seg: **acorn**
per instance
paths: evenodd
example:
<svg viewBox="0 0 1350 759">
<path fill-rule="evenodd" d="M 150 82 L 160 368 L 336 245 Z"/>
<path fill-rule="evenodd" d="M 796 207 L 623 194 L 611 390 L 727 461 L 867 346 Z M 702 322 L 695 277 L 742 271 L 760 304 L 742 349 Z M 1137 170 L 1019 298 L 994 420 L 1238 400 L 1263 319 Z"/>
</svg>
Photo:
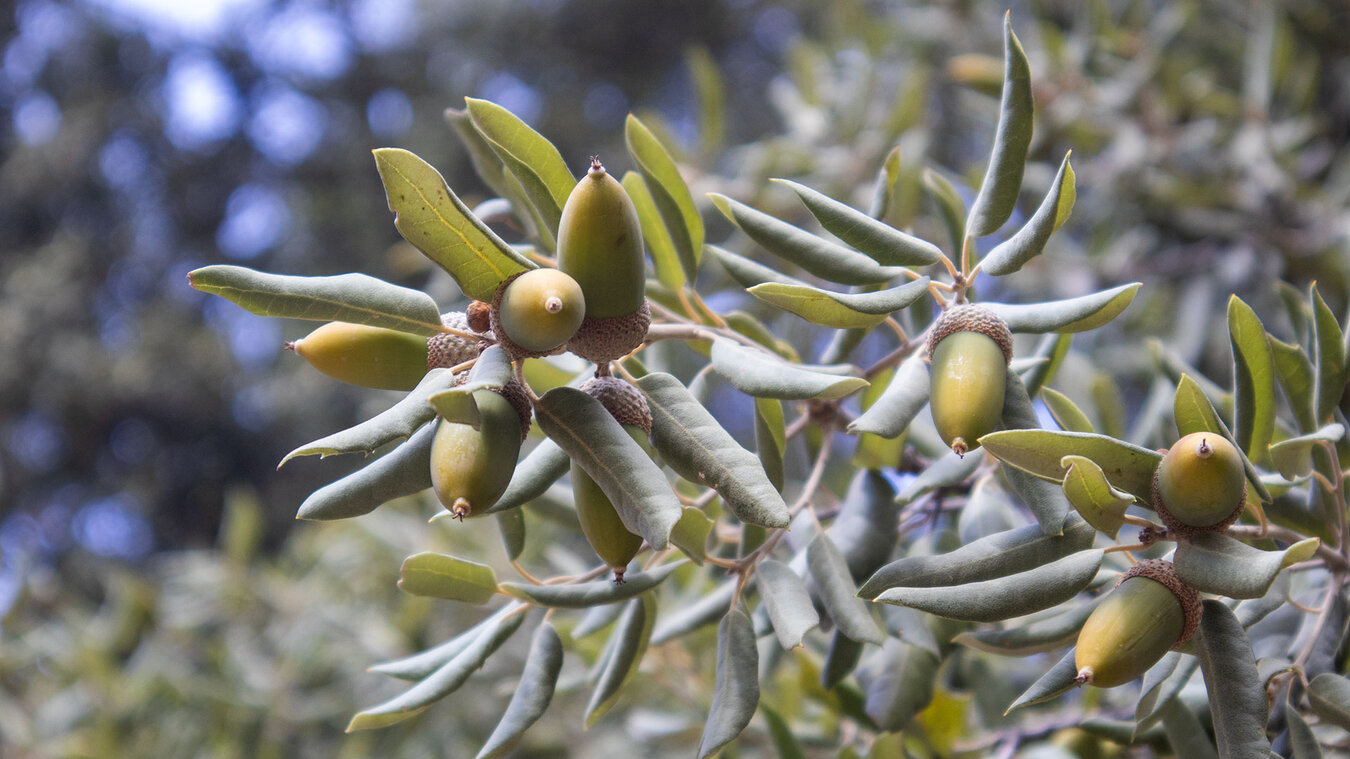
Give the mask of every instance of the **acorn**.
<svg viewBox="0 0 1350 759">
<path fill-rule="evenodd" d="M 428 341 L 426 337 L 384 328 L 344 322 L 330 322 L 319 327 L 300 340 L 286 343 L 283 347 L 300 355 L 321 372 L 344 382 L 365 387 L 394 390 L 410 390 L 420 382 L 428 367 Z"/>
<path fill-rule="evenodd" d="M 930 364 L 930 407 L 933 420 L 941 438 L 959 457 L 978 447 L 978 438 L 998 428 L 1002 417 L 1007 367 L 1012 358 L 1012 338 L 1007 324 L 989 310 L 974 304 L 952 306 L 943 312 L 933 326 L 927 345 L 927 353 Z"/>
<path fill-rule="evenodd" d="M 528 415 L 523 422 L 518 407 L 509 396 L 511 390 L 480 389 L 472 394 L 479 413 L 479 426 L 440 419 L 433 441 L 430 458 L 432 485 L 438 499 L 451 515 L 460 519 L 481 514 L 495 503 L 508 486 L 516 465 L 522 440 L 527 430 Z"/>
<path fill-rule="evenodd" d="M 566 347 L 571 351 L 600 365 L 630 353 L 642 344 L 651 320 L 650 309 L 645 300 L 645 263 L 641 225 L 634 205 L 621 184 L 607 173 L 597 157 L 593 157 L 589 172 L 575 186 L 563 207 L 557 238 L 558 267 L 578 281 L 585 296 L 586 306 L 585 319 Z"/>
<path fill-rule="evenodd" d="M 582 532 L 599 557 L 614 570 L 615 583 L 622 583 L 626 567 L 641 547 L 643 539 L 626 528 L 612 503 L 592 478 L 575 461 L 570 465 L 574 502 Z M 651 430 L 651 416 L 649 407 L 643 394 L 626 381 L 612 376 L 598 376 L 582 385 L 581 390 L 596 398 L 622 426 L 625 431 L 651 456 L 652 450 L 649 438 Z"/>
<path fill-rule="evenodd" d="M 468 338 L 458 334 L 444 333 L 430 337 L 427 342 L 428 355 L 426 367 L 428 371 L 435 368 L 450 368 L 462 364 L 478 357 L 482 349 L 481 339 L 477 340 Z M 465 312 L 448 312 L 441 315 L 442 325 L 463 332 L 483 332 L 471 328 Z"/>
<path fill-rule="evenodd" d="M 491 329 L 512 360 L 549 355 L 558 352 L 580 325 L 585 314 L 585 299 L 579 284 L 567 274 L 556 269 L 541 268 L 527 271 L 509 278 L 499 285 L 492 303 L 490 315 Z"/>
<path fill-rule="evenodd" d="M 1244 463 L 1240 452 L 1227 438 L 1213 432 L 1195 432 L 1182 437 L 1167 451 L 1155 472 L 1153 483 L 1153 507 L 1169 530 L 1182 536 L 1211 531 L 1223 531 L 1239 517 L 1244 507 L 1247 486 Z"/>
<path fill-rule="evenodd" d="M 1138 563 L 1124 574 L 1110 593 L 1093 611 L 1079 632 L 1075 654 L 1075 665 L 1078 669 L 1076 682 L 1105 688 L 1118 686 L 1138 678 L 1170 650 L 1188 641 L 1199 625 L 1202 609 L 1198 593 L 1178 577 L 1171 562 L 1159 558 Z"/>
</svg>

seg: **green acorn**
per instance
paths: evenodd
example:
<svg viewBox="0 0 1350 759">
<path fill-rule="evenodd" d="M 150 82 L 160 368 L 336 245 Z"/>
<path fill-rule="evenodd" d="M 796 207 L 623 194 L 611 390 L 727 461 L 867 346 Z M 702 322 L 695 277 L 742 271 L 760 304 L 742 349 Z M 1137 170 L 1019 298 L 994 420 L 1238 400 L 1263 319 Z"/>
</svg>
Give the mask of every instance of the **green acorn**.
<svg viewBox="0 0 1350 759">
<path fill-rule="evenodd" d="M 575 278 L 585 295 L 586 309 L 585 319 L 566 347 L 571 351 L 600 365 L 626 355 L 641 345 L 650 323 L 650 310 L 645 298 L 645 260 L 640 222 L 635 207 L 621 184 L 606 172 L 599 159 L 593 157 L 589 172 L 575 186 L 563 207 L 557 239 L 558 268 Z"/>
<path fill-rule="evenodd" d="M 641 547 L 643 539 L 626 528 L 612 503 L 592 478 L 574 461 L 571 465 L 572 486 L 578 519 L 584 535 L 597 554 L 613 570 L 616 583 L 622 583 L 626 567 Z M 651 455 L 652 450 L 649 438 L 651 430 L 651 415 L 645 396 L 628 382 L 612 376 L 600 376 L 590 380 L 580 388 L 599 401 L 639 445 Z"/>
<path fill-rule="evenodd" d="M 1246 474 L 1241 454 L 1234 445 L 1221 435 L 1208 432 L 1195 432 L 1182 437 L 1169 449 L 1156 470 L 1153 482 L 1153 503 L 1155 510 L 1169 530 L 1185 536 L 1200 532 L 1224 530 L 1239 517 L 1245 504 L 1246 488 Z"/>
<path fill-rule="evenodd" d="M 1078 669 L 1077 682 L 1107 688 L 1127 683 L 1139 677 L 1170 650 L 1188 641 L 1198 626 L 1202 610 L 1198 593 L 1178 577 L 1170 561 L 1156 559 L 1138 563 L 1123 575 L 1117 585 L 1093 611 L 1080 631 L 1075 652 L 1075 665 Z"/>
<path fill-rule="evenodd" d="M 930 363 L 930 407 L 933 420 L 941 438 L 960 456 L 977 447 L 979 437 L 997 429 L 1002 417 L 1007 367 L 1012 357 L 1012 338 L 1006 322 L 979 305 L 965 304 L 951 307 L 944 311 L 932 328 L 927 346 Z"/>
<path fill-rule="evenodd" d="M 585 315 L 586 303 L 582 290 L 576 280 L 560 270 L 542 268 L 527 271 L 506 280 L 497 289 L 490 311 L 491 327 L 499 342 L 513 359 L 542 356 L 557 352 L 576 332 Z"/>
<path fill-rule="evenodd" d="M 508 486 L 515 468 L 522 440 L 528 431 L 528 402 L 518 384 L 513 388 L 509 385 L 501 390 L 483 389 L 472 393 L 479 412 L 479 426 L 440 419 L 433 439 L 430 461 L 433 488 L 440 502 L 452 516 L 461 519 L 483 513 L 495 503 Z M 527 413 L 522 414 L 520 403 L 523 399 Z"/>
<path fill-rule="evenodd" d="M 420 382 L 428 368 L 428 340 L 424 337 L 389 329 L 344 322 L 330 322 L 319 327 L 302 339 L 287 343 L 284 347 L 300 355 L 321 372 L 344 382 L 365 387 L 394 390 L 410 390 Z"/>
</svg>

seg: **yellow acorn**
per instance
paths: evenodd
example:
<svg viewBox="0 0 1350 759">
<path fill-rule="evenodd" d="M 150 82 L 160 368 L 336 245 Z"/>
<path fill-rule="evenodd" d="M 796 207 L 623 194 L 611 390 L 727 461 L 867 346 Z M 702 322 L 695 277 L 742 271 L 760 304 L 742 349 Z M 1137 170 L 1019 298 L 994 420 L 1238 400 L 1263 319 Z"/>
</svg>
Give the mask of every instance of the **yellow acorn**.
<svg viewBox="0 0 1350 759">
<path fill-rule="evenodd" d="M 319 327 L 302 339 L 288 343 L 284 347 L 295 352 L 324 374 L 351 384 L 374 388 L 406 391 L 415 387 L 428 370 L 428 341 L 426 337 L 383 328 L 344 322 L 330 322 Z"/>
<path fill-rule="evenodd" d="M 479 414 L 479 426 L 440 419 L 433 439 L 430 461 L 433 489 L 442 505 L 455 517 L 461 519 L 482 513 L 493 505 L 508 486 L 515 468 L 522 440 L 528 427 L 528 416 L 521 416 L 519 403 L 509 396 L 520 390 L 509 386 L 501 392 L 489 389 L 478 390 L 473 395 Z"/>
<path fill-rule="evenodd" d="M 1006 322 L 979 305 L 965 304 L 950 307 L 939 317 L 930 334 L 927 347 L 930 364 L 930 407 L 934 423 L 943 441 L 961 456 L 978 446 L 978 438 L 997 429 L 1002 417 L 1007 367 L 1012 355 L 1012 338 Z"/>
<path fill-rule="evenodd" d="M 571 465 L 572 486 L 578 519 L 584 535 L 597 554 L 613 570 L 616 583 L 622 583 L 625 569 L 642 545 L 643 539 L 626 528 L 612 503 L 599 486 L 577 463 Z M 580 389 L 594 397 L 620 422 L 624 430 L 651 456 L 652 451 L 650 442 L 651 416 L 645 397 L 628 382 L 611 376 L 601 376 L 589 380 Z"/>
<path fill-rule="evenodd" d="M 1105 688 L 1124 684 L 1139 677 L 1171 649 L 1189 640 L 1198 626 L 1202 610 L 1198 593 L 1177 576 L 1171 562 L 1158 559 L 1138 563 L 1124 574 L 1116 586 L 1091 614 L 1080 631 L 1075 652 L 1075 665 L 1078 669 L 1077 682 Z"/>
<path fill-rule="evenodd" d="M 585 315 L 586 301 L 580 286 L 571 276 L 557 269 L 533 269 L 512 277 L 500 285 L 494 298 L 490 313 L 491 328 L 512 359 L 547 355 L 555 352 L 575 334 Z"/>
<path fill-rule="evenodd" d="M 557 239 L 558 267 L 578 281 L 585 296 L 586 308 L 585 320 L 567 345 L 569 350 L 599 364 L 624 356 L 641 345 L 650 322 L 650 311 L 645 298 L 645 260 L 640 222 L 634 205 L 621 184 L 606 172 L 598 158 L 593 158 L 589 172 L 575 186 L 563 207 Z"/>
<path fill-rule="evenodd" d="M 1246 474 L 1241 454 L 1234 445 L 1221 435 L 1209 432 L 1195 432 L 1182 437 L 1169 449 L 1156 470 L 1153 483 L 1153 506 L 1166 526 L 1174 532 L 1184 535 L 1207 531 L 1222 531 L 1235 521 L 1243 510 L 1246 492 Z"/>
</svg>

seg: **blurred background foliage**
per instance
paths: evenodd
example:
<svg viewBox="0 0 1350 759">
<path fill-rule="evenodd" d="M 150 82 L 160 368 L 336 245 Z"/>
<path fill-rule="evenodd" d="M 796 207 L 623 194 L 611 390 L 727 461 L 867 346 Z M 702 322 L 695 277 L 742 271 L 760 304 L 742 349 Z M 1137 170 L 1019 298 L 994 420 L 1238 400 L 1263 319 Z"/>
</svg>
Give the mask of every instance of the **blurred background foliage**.
<svg viewBox="0 0 1350 759">
<path fill-rule="evenodd" d="M 1282 317 L 1281 297 L 1314 281 L 1338 314 L 1346 308 L 1350 265 L 1350 8 L 1316 0 L 830 2 L 557 0 L 353 0 L 323 4 L 266 0 L 20 0 L 0 18 L 0 629 L 0 744 L 22 756 L 453 756 L 478 746 L 504 699 L 487 671 L 478 692 L 389 731 L 343 736 L 346 717 L 392 688 L 362 667 L 440 641 L 469 622 L 393 589 L 400 559 L 452 538 L 421 523 L 423 508 L 391 506 L 353 523 L 293 526 L 303 495 L 353 464 L 302 462 L 274 471 L 285 452 L 384 408 L 394 396 L 338 386 L 279 351 L 306 326 L 263 319 L 187 288 L 184 273 L 205 263 L 232 262 L 287 274 L 367 273 L 431 292 L 446 309 L 462 304 L 453 283 L 398 238 L 368 150 L 396 144 L 429 159 L 471 205 L 489 197 L 442 115 L 470 95 L 500 102 L 549 137 L 578 172 L 591 153 L 623 160 L 622 119 L 635 110 L 679 149 L 696 197 L 715 188 L 782 216 L 802 216 L 790 193 L 765 180 L 789 176 L 864 208 L 886 155 L 899 146 L 896 199 L 886 218 L 948 246 L 945 228 L 922 189 L 924 169 L 936 170 L 969 199 L 996 122 L 1001 13 L 1008 5 L 1031 62 L 1038 115 L 1022 209 L 1034 209 L 1064 151 L 1072 149 L 1079 191 L 1073 217 L 1048 250 L 999 299 L 1066 297 L 1137 279 L 1146 284 L 1124 319 L 1076 342 L 1066 371 L 1119 390 L 1118 403 L 1096 404 L 1123 426 L 1150 397 L 1159 359 L 1193 365 L 1226 384 L 1223 302 L 1231 291 L 1253 305 L 1277 335 L 1299 328 Z M 637 694 L 637 709 L 578 738 L 579 708 L 556 707 L 533 733 L 532 756 L 593 753 L 629 731 L 657 750 L 682 743 Z M 652 679 L 699 711 L 709 696 L 697 677 Z M 709 675 L 699 654 L 672 645 L 659 662 Z M 561 552 L 571 538 L 543 527 L 530 550 Z M 841 738 L 810 708 L 801 716 L 824 746 Z M 466 533 L 487 559 L 501 557 L 490 530 Z M 711 214 L 709 241 L 721 242 L 732 230 Z M 745 753 L 768 744 L 747 732 Z"/>
</svg>

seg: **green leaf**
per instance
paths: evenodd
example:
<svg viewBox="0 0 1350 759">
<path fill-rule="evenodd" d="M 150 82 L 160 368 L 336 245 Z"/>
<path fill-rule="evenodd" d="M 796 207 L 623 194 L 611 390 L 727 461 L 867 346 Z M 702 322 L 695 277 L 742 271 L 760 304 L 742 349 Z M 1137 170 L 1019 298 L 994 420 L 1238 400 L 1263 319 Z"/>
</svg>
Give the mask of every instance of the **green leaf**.
<svg viewBox="0 0 1350 759">
<path fill-rule="evenodd" d="M 1065 495 L 1080 515 L 1091 525 L 1114 540 L 1122 524 L 1125 512 L 1135 501 L 1134 497 L 1111 486 L 1101 468 L 1093 461 L 1085 457 L 1070 455 L 1063 458 L 1061 463 L 1066 469 L 1063 487 Z"/>
<path fill-rule="evenodd" d="M 482 604 L 493 598 L 497 592 L 497 581 L 493 569 L 487 565 L 433 552 L 423 552 L 407 557 L 401 567 L 398 587 L 405 592 L 415 595 Z"/>
<path fill-rule="evenodd" d="M 808 286 L 800 280 L 781 273 L 776 270 L 745 257 L 711 244 L 704 247 L 726 270 L 735 281 L 745 288 L 750 288 L 763 283 L 775 283 L 796 286 Z"/>
<path fill-rule="evenodd" d="M 1264 327 L 1254 311 L 1238 297 L 1232 295 L 1228 304 L 1228 322 L 1234 362 L 1234 433 L 1238 445 L 1251 459 L 1260 459 L 1265 455 L 1274 430 L 1275 408 L 1273 356 Z"/>
<path fill-rule="evenodd" d="M 685 606 L 674 609 L 671 613 L 664 615 L 652 635 L 652 645 L 659 645 L 716 622 L 725 613 L 739 586 L 739 578 L 734 577 Z"/>
<path fill-rule="evenodd" d="M 1141 284 L 1136 282 L 1074 298 L 1030 304 L 1011 304 L 984 302 L 980 304 L 1002 318 L 1008 323 L 1010 331 L 1018 333 L 1073 333 L 1094 330 L 1110 322 L 1130 305 Z"/>
<path fill-rule="evenodd" d="M 1238 444 L 1199 383 L 1188 374 L 1182 374 L 1177 383 L 1177 389 L 1174 399 L 1174 416 L 1179 430 L 1183 436 L 1196 432 L 1212 432 L 1222 436 L 1234 444 L 1243 460 L 1249 491 L 1248 497 L 1255 496 L 1259 501 L 1268 502 L 1273 498 L 1261 480 L 1261 474 Z"/>
<path fill-rule="evenodd" d="M 1078 671 L 1075 659 L 1075 648 L 1070 648 L 1047 672 L 1011 703 L 1004 713 L 1005 716 L 1016 709 L 1048 701 L 1057 697 L 1077 686 L 1076 678 Z"/>
<path fill-rule="evenodd" d="M 313 492 L 300 506 L 296 518 L 311 520 L 332 520 L 364 515 L 393 499 L 409 496 L 431 487 L 430 466 L 430 452 L 436 424 L 427 424 L 391 451 L 362 468 Z"/>
<path fill-rule="evenodd" d="M 1040 618 L 1017 626 L 996 630 L 980 629 L 959 633 L 952 642 L 998 655 L 1023 657 L 1060 649 L 1074 643 L 1083 624 L 1099 602 L 1099 598 L 1045 618 Z"/>
<path fill-rule="evenodd" d="M 1005 73 L 998 125 L 988 167 L 978 194 L 971 208 L 966 226 L 971 237 L 982 237 L 993 233 L 1005 223 L 1015 208 L 1020 190 L 1027 153 L 1033 130 L 1033 103 L 1029 65 L 1020 43 L 1013 31 L 1009 12 L 1004 21 Z"/>
<path fill-rule="evenodd" d="M 804 285 L 794 285 L 778 283 L 764 283 L 748 288 L 748 292 L 759 300 L 795 314 L 811 323 L 834 328 L 864 328 L 876 325 L 892 313 L 909 306 L 927 293 L 930 281 L 927 276 L 909 283 L 884 290 L 858 293 L 841 293 Z"/>
<path fill-rule="evenodd" d="M 1309 701 L 1313 711 L 1325 721 L 1339 726 L 1345 730 L 1350 730 L 1350 679 L 1335 673 L 1325 672 L 1315 676 L 1309 684 L 1308 691 Z"/>
<path fill-rule="evenodd" d="M 1136 732 L 1144 730 L 1161 717 L 1161 707 L 1173 698 L 1185 684 L 1198 667 L 1198 662 L 1188 655 L 1184 665 L 1182 661 L 1183 655 L 1175 650 L 1167 653 L 1145 672 L 1138 700 L 1135 708 Z M 1183 669 L 1178 670 L 1179 664 Z"/>
<path fill-rule="evenodd" d="M 647 649 L 656 616 L 656 601 L 649 595 L 629 601 L 622 614 L 603 655 L 603 666 L 586 710 L 584 725 L 588 729 L 605 714 L 617 701 L 622 686 L 636 672 Z"/>
<path fill-rule="evenodd" d="M 758 655 L 753 626 L 748 616 L 737 607 L 728 612 L 719 625 L 715 685 L 710 711 L 697 751 L 698 759 L 705 759 L 736 738 L 749 723 L 759 704 Z"/>
<path fill-rule="evenodd" d="M 1048 536 L 1062 533 L 1066 521 L 1073 510 L 1061 489 L 1021 471 L 1005 466 L 1003 470 L 1004 476 L 1035 517 L 1041 528 Z M 1003 428 L 1025 430 L 1039 427 L 1039 421 L 1024 383 L 1016 372 L 1008 371 L 1005 376 L 1005 391 L 1001 422 Z"/>
<path fill-rule="evenodd" d="M 654 264 L 658 281 L 677 292 L 685 286 L 687 279 L 673 240 L 662 219 L 646 179 L 639 173 L 630 171 L 624 174 L 621 182 L 633 203 L 638 214 L 643 236 Z"/>
<path fill-rule="evenodd" d="M 981 262 L 982 271 L 994 276 L 1004 276 L 1018 271 L 1029 261 L 1042 253 L 1051 235 L 1067 219 L 1075 198 L 1074 173 L 1067 153 L 1046 196 L 1038 209 L 1019 231 L 1007 240 L 995 247 Z"/>
<path fill-rule="evenodd" d="M 501 592 L 532 604 L 553 608 L 579 609 L 631 599 L 658 585 L 671 575 L 682 563 L 675 562 L 662 565 L 650 571 L 625 574 L 623 583 L 615 583 L 607 579 L 581 583 L 542 585 L 502 581 L 499 585 Z"/>
<path fill-rule="evenodd" d="M 1070 399 L 1060 392 L 1049 387 L 1043 387 L 1039 395 L 1057 423 L 1066 431 L 1073 432 L 1090 433 L 1094 431 L 1093 425 L 1084 412 Z"/>
<path fill-rule="evenodd" d="M 571 459 L 552 439 L 544 438 L 518 463 L 506 490 L 498 500 L 486 513 L 496 513 L 517 508 L 543 495 L 549 487 L 569 471 Z"/>
<path fill-rule="evenodd" d="M 418 714 L 435 702 L 458 689 L 523 622 L 525 614 L 515 614 L 497 619 L 479 634 L 466 648 L 407 691 L 383 703 L 360 712 L 354 716 L 347 727 L 345 732 L 385 727 L 400 722 Z"/>
<path fill-rule="evenodd" d="M 942 260 L 942 252 L 936 245 L 908 234 L 811 188 L 786 179 L 773 179 L 793 190 L 824 229 L 854 248 L 886 266 L 925 266 Z"/>
<path fill-rule="evenodd" d="M 552 143 L 504 107 L 486 100 L 466 98 L 466 107 L 473 124 L 500 158 L 505 167 L 520 183 L 528 200 L 540 214 L 551 234 L 556 235 L 562 208 L 576 183 L 575 179 L 561 155 Z"/>
<path fill-rule="evenodd" d="M 885 634 L 876 623 L 866 602 L 855 595 L 855 587 L 846 560 L 826 534 L 820 534 L 812 541 L 807 550 L 807 562 L 810 574 L 815 583 L 820 600 L 839 631 L 854 641 L 881 645 L 885 640 Z"/>
<path fill-rule="evenodd" d="M 682 515 L 683 507 L 658 466 L 597 400 L 575 388 L 559 387 L 547 392 L 536 406 L 536 417 L 541 427 L 599 486 L 614 506 L 623 524 L 629 531 L 642 536 L 655 550 L 665 549 L 671 531 Z"/>
<path fill-rule="evenodd" d="M 1314 469 L 1313 452 L 1322 442 L 1338 442 L 1344 437 L 1345 429 L 1341 424 L 1329 424 L 1310 434 L 1287 439 L 1269 446 L 1270 459 L 1282 476 L 1289 481 L 1309 476 Z"/>
<path fill-rule="evenodd" d="M 725 87 L 722 75 L 714 58 L 707 48 L 700 46 L 691 46 L 685 50 L 685 62 L 695 86 L 700 118 L 700 149 L 704 156 L 711 156 L 722 147 L 725 137 Z"/>
<path fill-rule="evenodd" d="M 390 210 L 395 214 L 395 226 L 404 237 L 452 276 L 465 294 L 474 299 L 490 301 L 498 285 L 511 275 L 537 267 L 492 232 L 450 189 L 438 171 L 413 153 L 396 148 L 382 148 L 374 151 L 377 167 L 383 182 Z"/>
<path fill-rule="evenodd" d="M 537 629 L 533 636 L 521 676 L 506 709 L 497 725 L 475 759 L 497 759 L 507 754 L 518 742 L 523 735 L 546 711 L 551 701 L 563 662 L 563 647 L 557 631 L 551 624 L 544 622 Z"/>
<path fill-rule="evenodd" d="M 1265 734 L 1268 712 L 1264 685 L 1259 676 L 1251 647 L 1243 629 L 1227 606 L 1218 600 L 1205 600 L 1196 647 L 1196 656 L 1200 663 L 1209 696 L 1209 703 L 1219 755 L 1228 759 L 1268 759 L 1271 745 Z"/>
<path fill-rule="evenodd" d="M 955 487 L 974 475 L 984 461 L 983 453 L 978 449 L 964 456 L 960 456 L 950 451 L 944 454 L 907 483 L 895 498 L 896 504 L 907 505 L 925 494 L 944 487 Z"/>
<path fill-rule="evenodd" d="M 784 457 L 786 449 L 786 432 L 784 414 L 781 402 L 775 399 L 757 398 L 753 401 L 755 405 L 755 438 L 757 455 L 766 474 L 776 489 L 781 493 L 784 481 Z"/>
<path fill-rule="evenodd" d="M 297 448 L 286 455 L 278 465 L 278 469 L 293 458 L 300 456 L 319 455 L 321 459 L 333 455 L 358 452 L 368 454 L 389 443 L 409 437 L 419 427 L 432 419 L 435 413 L 427 401 L 431 395 L 454 386 L 455 378 L 449 369 L 438 368 L 430 370 L 417 386 L 392 407 L 362 423 Z"/>
<path fill-rule="evenodd" d="M 225 265 L 211 265 L 188 273 L 189 284 L 196 289 L 222 297 L 257 315 L 321 321 L 342 321 L 392 329 L 419 335 L 436 335 L 443 329 L 436 302 L 423 292 L 394 285 L 363 274 L 348 274 L 314 277 L 269 274 L 244 267 Z"/>
<path fill-rule="evenodd" d="M 932 702 L 940 661 L 931 651 L 894 638 L 885 640 L 883 648 L 870 659 L 864 673 L 860 673 L 860 679 L 865 679 L 865 711 L 879 729 L 888 732 L 904 730 L 913 719 Z"/>
<path fill-rule="evenodd" d="M 1347 384 L 1347 369 L 1342 329 L 1314 283 L 1310 290 L 1314 318 L 1316 382 L 1315 399 L 1316 419 L 1318 423 L 1331 419 L 1341 400 Z"/>
<path fill-rule="evenodd" d="M 654 202 L 673 242 L 688 282 L 696 281 L 699 263 L 704 245 L 704 225 L 692 196 L 671 155 L 650 130 L 636 116 L 629 114 L 625 123 L 625 142 L 641 173 L 647 181 Z"/>
<path fill-rule="evenodd" d="M 1091 459 L 1102 468 L 1111 484 L 1135 496 L 1141 504 L 1151 504 L 1152 477 L 1163 455 L 1154 451 L 1099 434 L 1029 429 L 995 431 L 979 439 L 982 447 L 1005 463 L 1040 478 L 1056 482 L 1063 482 L 1065 468 L 1061 462 L 1064 456 L 1077 455 Z"/>
<path fill-rule="evenodd" d="M 1067 522 L 1063 536 L 1046 536 L 1037 525 L 1030 525 L 985 537 L 943 554 L 905 557 L 886 565 L 877 571 L 858 591 L 859 597 L 873 599 L 884 590 L 895 587 L 944 587 L 960 585 L 1012 575 L 1045 565 L 1090 547 L 1096 536 L 1095 530 L 1083 520 L 1074 517 Z"/>
<path fill-rule="evenodd" d="M 465 146 L 476 173 L 495 194 L 509 201 L 518 216 L 522 213 L 523 194 L 518 181 L 508 181 L 504 173 L 504 166 L 489 142 L 474 125 L 467 110 L 447 108 L 443 113 L 445 119 L 456 135 Z"/>
<path fill-rule="evenodd" d="M 1218 755 L 1199 720 L 1180 699 L 1173 699 L 1161 709 L 1163 725 L 1171 749 L 1178 756 L 1184 756 L 1188 759 L 1218 759 Z"/>
<path fill-rule="evenodd" d="M 508 560 L 515 561 L 519 559 L 525 548 L 526 542 L 526 525 L 523 513 L 520 509 L 496 514 L 496 520 L 502 537 Z"/>
<path fill-rule="evenodd" d="M 765 559 L 756 564 L 755 575 L 756 584 L 780 644 L 786 650 L 801 646 L 804 635 L 819 624 L 819 618 L 803 580 L 786 565 L 772 559 Z"/>
<path fill-rule="evenodd" d="M 1294 544 L 1283 550 L 1265 551 L 1250 546 L 1236 539 L 1220 533 L 1201 533 L 1178 545 L 1174 559 L 1175 570 L 1180 578 L 1201 592 L 1220 594 L 1233 598 L 1259 598 L 1265 595 L 1279 572 L 1291 565 L 1311 558 L 1319 545 L 1318 538 L 1308 538 Z"/>
<path fill-rule="evenodd" d="M 966 207 L 960 194 L 946 177 L 930 168 L 925 168 L 922 173 L 921 180 L 923 187 L 934 201 L 949 235 L 952 250 L 960 250 L 965 236 L 965 223 Z"/>
<path fill-rule="evenodd" d="M 1316 384 L 1313 365 L 1302 347 L 1295 344 L 1285 343 L 1267 334 L 1267 338 L 1271 347 L 1276 375 L 1292 410 L 1300 430 L 1307 431 L 1315 429 L 1317 425 L 1314 409 L 1314 397 Z"/>
<path fill-rule="evenodd" d="M 806 759 L 806 755 L 791 727 L 783 717 L 766 705 L 761 704 L 760 709 L 768 726 L 770 737 L 780 759 Z"/>
<path fill-rule="evenodd" d="M 869 433 L 877 434 L 887 438 L 894 438 L 903 433 L 929 400 L 930 384 L 928 366 L 919 350 L 909 356 L 897 369 L 895 374 L 880 396 L 867 410 L 849 424 L 847 429 L 850 434 Z"/>
<path fill-rule="evenodd" d="M 1323 753 L 1315 735 L 1306 721 L 1293 706 L 1286 704 L 1286 712 L 1288 739 L 1292 752 L 1293 759 L 1322 759 Z"/>
<path fill-rule="evenodd" d="M 484 635 L 500 635 L 502 628 L 498 625 L 509 616 L 524 616 L 519 603 L 509 603 L 488 617 L 451 639 L 426 650 L 413 655 L 371 666 L 368 671 L 410 681 L 421 680 L 437 670 L 453 659 Z M 491 647 L 495 650 L 504 637 Z"/>
<path fill-rule="evenodd" d="M 1045 384 L 1054 378 L 1068 353 L 1073 340 L 1073 334 L 1051 334 L 1043 335 L 1029 359 L 1034 362 L 1030 369 L 1018 370 L 1029 397 L 1035 397 L 1040 394 Z M 1014 359 L 1014 365 L 1018 359 Z"/>
<path fill-rule="evenodd" d="M 856 472 L 837 515 L 827 532 L 831 541 L 844 557 L 851 577 L 857 582 L 865 580 L 889 559 L 897 544 L 900 509 L 894 498 L 894 489 L 881 471 L 861 469 Z"/>
<path fill-rule="evenodd" d="M 653 373 L 639 379 L 637 383 L 647 397 L 653 418 L 653 444 L 665 462 L 686 480 L 714 488 L 740 521 L 765 527 L 787 527 L 789 520 L 788 508 L 755 456 L 740 446 L 678 380 L 668 374 Z"/>
<path fill-rule="evenodd" d="M 751 396 L 787 400 L 811 399 L 832 400 L 846 396 L 867 385 L 867 381 L 859 377 L 832 375 L 805 369 L 764 352 L 752 349 L 725 338 L 713 340 L 711 351 L 712 368 L 735 388 Z"/>
<path fill-rule="evenodd" d="M 874 601 L 910 607 L 946 618 L 967 621 L 992 622 L 1020 616 L 1052 607 L 1069 600 L 1087 587 L 1096 575 L 1103 557 L 1102 550 L 1089 550 L 1076 553 L 1046 565 L 1008 576 L 947 587 L 892 587 L 876 596 Z"/>
<path fill-rule="evenodd" d="M 714 521 L 697 508 L 684 508 L 681 517 L 672 530 L 670 538 L 672 544 L 678 548 L 696 564 L 702 565 L 705 557 L 705 548 L 708 538 L 714 527 Z"/>
<path fill-rule="evenodd" d="M 709 193 L 709 197 L 720 211 L 757 243 L 776 256 L 796 264 L 814 275 L 835 283 L 849 285 L 865 285 L 882 283 L 902 273 L 899 268 L 882 266 L 870 258 L 847 247 L 826 240 L 788 223 L 718 193 Z"/>
<path fill-rule="evenodd" d="M 836 687 L 856 669 L 866 644 L 855 642 L 836 629 L 830 639 L 830 644 L 821 668 L 820 683 L 822 687 L 829 689 Z"/>
</svg>

